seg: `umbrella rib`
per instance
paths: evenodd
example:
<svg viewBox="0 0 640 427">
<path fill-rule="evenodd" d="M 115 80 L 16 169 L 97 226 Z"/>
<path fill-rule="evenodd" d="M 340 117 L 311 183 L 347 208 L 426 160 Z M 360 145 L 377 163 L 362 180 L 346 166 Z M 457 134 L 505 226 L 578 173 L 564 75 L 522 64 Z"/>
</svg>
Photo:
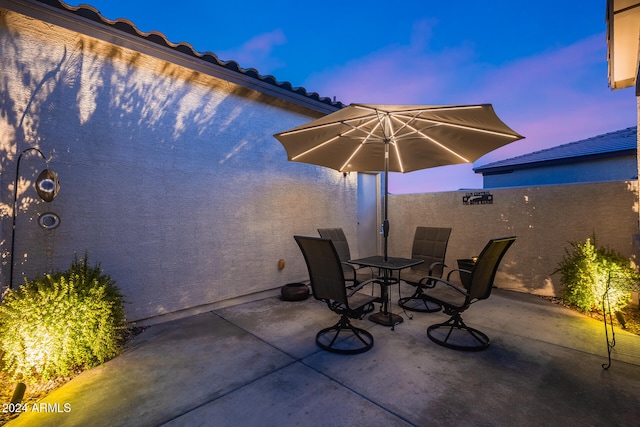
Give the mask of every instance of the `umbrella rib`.
<svg viewBox="0 0 640 427">
<path fill-rule="evenodd" d="M 341 122 L 332 122 L 330 123 L 322 124 L 314 126 L 301 128 L 302 129 L 295 129 L 288 131 L 282 132 L 278 134 L 275 135 L 280 136 L 287 136 L 296 134 L 302 132 L 308 132 L 309 130 L 316 129 L 320 129 L 322 128 L 334 126 L 338 124 L 341 124 Z"/>
<path fill-rule="evenodd" d="M 511 138 L 519 138 L 519 136 L 508 133 L 495 131 L 490 130 L 476 127 L 462 125 L 450 123 L 443 121 L 437 120 L 418 117 L 414 117 L 408 116 L 398 115 L 399 117 L 410 118 L 416 121 L 422 121 L 435 124 L 436 125 L 453 127 L 472 131 L 477 132 L 490 134 L 498 136 L 506 137 Z"/>
<path fill-rule="evenodd" d="M 381 125 L 379 123 L 375 125 L 372 129 L 368 131 L 361 127 L 367 126 L 376 121 L 377 121 L 377 118 L 372 118 L 372 119 L 358 126 L 355 126 L 349 123 L 344 122 L 345 125 L 350 126 L 352 131 L 356 131 L 364 133 L 366 135 L 361 143 L 367 143 L 368 140 L 378 138 L 374 134 L 375 130 Z"/>
<path fill-rule="evenodd" d="M 349 123 L 352 122 L 367 119 L 374 116 L 361 116 L 348 119 L 337 121 L 311 126 L 305 126 L 298 129 L 294 129 L 276 134 L 279 136 L 287 136 L 292 135 L 303 132 L 307 132 L 311 130 L 316 130 L 328 127 L 339 125 L 346 125 L 354 127 Z M 372 119 L 375 120 L 375 117 Z"/>
<path fill-rule="evenodd" d="M 363 145 L 361 144 L 360 144 L 347 160 L 341 167 L 339 170 L 340 171 L 344 171 L 347 166 L 350 162 L 352 158 L 356 155 Z"/>
<path fill-rule="evenodd" d="M 413 126 L 408 125 L 406 126 L 413 130 L 421 136 L 431 141 L 435 144 L 442 148 L 444 150 L 454 155 L 465 162 L 469 163 L 470 161 L 456 152 L 439 142 L 435 139 L 427 135 L 421 131 L 413 127 Z"/>
<path fill-rule="evenodd" d="M 410 120 L 406 121 L 402 121 L 398 119 L 395 115 L 390 115 L 390 117 L 399 123 L 401 127 L 395 131 L 392 135 L 396 141 L 404 139 L 405 136 L 413 134 L 419 131 L 415 128 L 410 126 L 410 124 L 416 117 L 407 116 L 409 117 L 402 116 Z M 399 138 L 397 134 L 405 128 L 406 126 L 414 132 L 406 133 Z M 423 129 L 422 130 L 428 129 L 430 127 Z M 432 127 L 438 125 L 433 125 Z"/>
<path fill-rule="evenodd" d="M 321 144 L 315 146 L 310 149 L 303 152 L 291 158 L 292 161 L 294 161 L 301 157 L 306 155 L 330 143 L 339 138 L 340 138 L 340 134 L 326 141 Z"/>
<path fill-rule="evenodd" d="M 326 141 L 316 145 L 308 150 L 298 154 L 290 159 L 295 162 L 297 159 L 306 155 L 342 137 L 350 137 L 347 135 L 356 131 L 364 131 L 366 135 L 360 144 L 364 144 L 373 136 L 373 132 L 376 128 L 375 126 L 372 131 L 365 131 L 348 123 L 340 121 L 339 124 L 343 124 L 352 127 L 347 131 L 337 135 L 333 137 Z M 375 117 L 364 124 L 367 125 L 374 121 L 375 121 Z M 356 154 L 355 153 L 359 150 L 355 150 L 350 159 Z M 363 139 L 360 137 L 354 137 L 354 139 Z"/>
<path fill-rule="evenodd" d="M 423 134 L 423 133 L 419 132 L 419 134 L 428 139 L 445 150 L 449 152 L 457 157 L 467 163 L 470 163 L 470 160 L 469 160 L 442 144 L 433 138 Z"/>
<path fill-rule="evenodd" d="M 393 147 L 396 154 L 396 157 L 398 161 L 400 172 L 404 174 L 404 168 L 403 164 L 402 157 L 399 150 L 398 143 L 394 135 L 401 130 L 409 124 L 400 123 L 403 125 L 397 131 L 393 129 L 393 124 L 391 119 L 395 118 L 387 113 L 386 119 L 390 133 L 389 141 Z"/>
<path fill-rule="evenodd" d="M 479 128 L 475 128 L 467 126 L 448 123 L 442 122 L 441 125 L 453 127 L 463 129 L 470 130 L 476 132 L 485 133 L 504 137 L 517 139 L 519 136 L 507 133 L 495 131 Z"/>
<path fill-rule="evenodd" d="M 481 109 L 485 107 L 485 105 L 455 105 L 435 107 L 415 106 L 415 108 L 409 108 L 399 111 L 395 111 L 383 108 L 375 108 L 361 104 L 350 104 L 355 108 L 371 112 L 382 112 L 386 114 L 411 114 L 413 113 L 418 114 L 426 112 L 432 112 L 449 111 L 458 110 Z M 384 106 L 375 106 L 378 107 L 386 107 Z"/>
<path fill-rule="evenodd" d="M 418 118 L 417 114 L 415 115 L 399 114 L 389 114 L 389 117 L 393 119 L 397 122 L 402 125 L 398 130 L 399 131 L 401 130 L 412 122 Z M 406 120 L 399 120 L 398 117 L 405 119 Z"/>
<path fill-rule="evenodd" d="M 368 141 L 374 137 L 373 132 L 379 127 L 379 123 L 373 127 L 371 131 L 365 131 L 354 126 L 349 124 L 352 128 L 353 131 L 361 131 L 365 132 L 366 136 L 354 151 L 349 157 L 345 163 L 341 166 L 340 171 L 343 171 L 346 167 L 359 151 Z M 375 118 L 364 124 L 367 125 L 376 120 Z"/>
<path fill-rule="evenodd" d="M 394 138 L 392 146 L 394 147 L 394 151 L 396 152 L 396 156 L 398 160 L 400 171 L 402 173 L 404 173 L 404 167 L 402 159 L 397 142 L 396 142 Z"/>
</svg>

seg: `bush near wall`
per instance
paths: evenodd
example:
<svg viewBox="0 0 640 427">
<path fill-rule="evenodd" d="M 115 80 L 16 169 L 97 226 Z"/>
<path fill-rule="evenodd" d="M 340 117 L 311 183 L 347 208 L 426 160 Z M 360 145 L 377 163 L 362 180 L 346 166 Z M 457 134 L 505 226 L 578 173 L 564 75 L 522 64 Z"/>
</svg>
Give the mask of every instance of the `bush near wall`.
<svg viewBox="0 0 640 427">
<path fill-rule="evenodd" d="M 101 271 L 99 264 L 90 267 L 86 256 L 80 260 L 76 256 L 68 271 L 26 281 L 19 289 L 7 291 L 0 306 L 0 353 L 2 370 L 9 374 L 13 380 L 32 383 L 70 374 L 73 370 L 90 368 L 116 355 L 121 351 L 125 329 L 125 317 L 122 296 L 112 279 Z"/>
<path fill-rule="evenodd" d="M 562 293 L 563 300 L 568 304 L 573 305 L 584 312 L 603 310 L 603 300 L 605 300 L 613 312 L 621 311 L 630 302 L 632 290 L 636 288 L 640 279 L 640 275 L 627 258 L 618 252 L 607 247 L 597 247 L 595 236 L 583 242 L 570 242 L 571 250 L 567 250 L 565 255 L 557 271 L 561 276 L 561 282 L 564 287 Z"/>
</svg>

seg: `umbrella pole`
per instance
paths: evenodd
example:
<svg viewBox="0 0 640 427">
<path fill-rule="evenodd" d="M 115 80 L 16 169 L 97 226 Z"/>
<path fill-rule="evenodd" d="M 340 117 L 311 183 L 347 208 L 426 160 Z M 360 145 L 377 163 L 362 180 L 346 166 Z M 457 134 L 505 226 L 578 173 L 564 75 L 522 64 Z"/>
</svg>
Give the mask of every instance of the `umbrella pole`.
<svg viewBox="0 0 640 427">
<path fill-rule="evenodd" d="M 383 231 L 384 246 L 383 253 L 385 263 L 388 259 L 388 238 L 389 232 L 388 209 L 388 180 L 389 158 L 389 141 L 385 138 L 385 156 L 384 185 L 385 189 L 384 200 L 384 208 Z"/>
</svg>

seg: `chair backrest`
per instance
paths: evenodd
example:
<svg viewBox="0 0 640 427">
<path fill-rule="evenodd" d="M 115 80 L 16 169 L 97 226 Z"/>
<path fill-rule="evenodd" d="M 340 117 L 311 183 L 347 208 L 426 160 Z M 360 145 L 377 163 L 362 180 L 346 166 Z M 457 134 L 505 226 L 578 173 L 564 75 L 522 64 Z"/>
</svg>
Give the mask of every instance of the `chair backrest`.
<svg viewBox="0 0 640 427">
<path fill-rule="evenodd" d="M 424 260 L 424 263 L 414 266 L 413 269 L 428 271 L 430 266 L 434 263 L 439 262 L 444 264 L 448 242 L 451 232 L 451 228 L 427 227 L 417 227 L 415 233 L 412 248 L 412 258 Z M 431 276 L 442 277 L 444 267 L 442 264 L 435 267 L 431 274 Z"/>
<path fill-rule="evenodd" d="M 342 228 L 319 228 L 317 231 L 322 238 L 329 239 L 332 241 L 337 252 L 341 262 L 346 262 L 351 259 L 349 245 L 345 234 Z"/>
<path fill-rule="evenodd" d="M 345 282 L 342 266 L 336 249 L 331 239 L 302 236 L 294 236 L 295 239 L 303 254 L 308 269 L 311 287 L 314 298 L 324 301 L 336 301 L 348 305 Z"/>
<path fill-rule="evenodd" d="M 495 276 L 499 265 L 506 252 L 515 241 L 517 237 L 504 237 L 506 238 L 491 239 L 484 248 L 478 257 L 477 261 L 471 274 L 469 292 L 469 300 L 480 299 L 484 299 L 488 298 L 491 292 Z"/>
</svg>

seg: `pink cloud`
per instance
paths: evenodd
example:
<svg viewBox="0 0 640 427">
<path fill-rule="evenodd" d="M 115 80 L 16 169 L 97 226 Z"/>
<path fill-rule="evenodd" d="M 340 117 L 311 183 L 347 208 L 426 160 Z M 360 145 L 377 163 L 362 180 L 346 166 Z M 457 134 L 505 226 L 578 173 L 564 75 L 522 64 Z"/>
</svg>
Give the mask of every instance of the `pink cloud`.
<svg viewBox="0 0 640 427">
<path fill-rule="evenodd" d="M 612 92 L 607 85 L 606 42 L 603 34 L 598 34 L 566 47 L 529 57 L 516 60 L 485 75 L 477 82 L 476 89 L 470 96 L 475 99 L 490 99 L 499 115 L 517 131 L 543 145 L 555 145 L 634 125 L 636 121 L 635 95 L 632 90 Z"/>
<path fill-rule="evenodd" d="M 276 29 L 271 32 L 260 34 L 250 39 L 236 49 L 217 52 L 217 56 L 222 60 L 228 60 L 230 57 L 242 67 L 250 67 L 260 63 L 260 73 L 265 74 L 271 73 L 275 69 L 282 67 L 284 64 L 276 59 L 275 55 L 272 55 L 274 47 L 285 44 L 287 41 L 285 34 L 281 29 Z"/>
<path fill-rule="evenodd" d="M 342 65 L 311 74 L 303 85 L 320 93 L 335 96 L 344 103 L 403 103 L 408 104 L 441 102 L 450 90 L 452 70 L 463 70 L 469 67 L 473 52 L 465 46 L 455 47 L 443 52 L 428 52 L 428 42 L 431 35 L 432 22 L 419 20 L 414 26 L 410 45 L 391 45 L 363 57 L 354 59 Z"/>
</svg>

